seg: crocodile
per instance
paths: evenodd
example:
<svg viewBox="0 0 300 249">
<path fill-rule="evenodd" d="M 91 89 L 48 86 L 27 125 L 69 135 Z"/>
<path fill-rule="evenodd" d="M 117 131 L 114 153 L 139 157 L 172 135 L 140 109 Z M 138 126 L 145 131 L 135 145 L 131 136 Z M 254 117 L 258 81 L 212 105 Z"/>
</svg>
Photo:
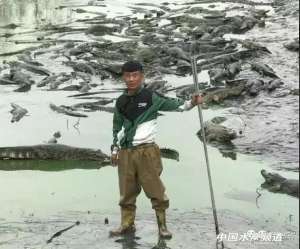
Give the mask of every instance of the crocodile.
<svg viewBox="0 0 300 249">
<path fill-rule="evenodd" d="M 99 168 L 111 165 L 111 158 L 100 150 L 88 148 L 73 147 L 68 145 L 54 143 L 49 141 L 48 143 L 38 145 L 9 147 L 0 147 L 0 170 L 10 171 L 11 170 L 34 170 L 51 171 L 75 169 L 99 169 Z M 179 161 L 179 154 L 176 150 L 168 148 L 161 148 L 160 153 L 162 158 L 170 159 Z M 57 137 L 61 135 L 58 132 L 53 135 Z"/>
<path fill-rule="evenodd" d="M 110 160 L 110 157 L 102 152 L 101 150 L 97 150 L 86 148 L 71 147 L 71 146 L 60 144 L 42 144 L 40 145 L 27 146 L 5 147 L 0 147 L 0 160 L 70 160 L 95 161 L 106 162 Z"/>
<path fill-rule="evenodd" d="M 12 110 L 10 112 L 13 116 L 11 122 L 14 123 L 20 121 L 28 112 L 28 110 L 16 104 L 12 103 L 11 104 Z"/>
<path fill-rule="evenodd" d="M 295 40 L 286 44 L 284 44 L 284 47 L 289 50 L 295 52 L 299 52 L 299 38 L 295 38 L 297 39 L 293 39 Z"/>
<path fill-rule="evenodd" d="M 24 69 L 38 75 L 46 76 L 50 76 L 51 74 L 51 72 L 47 69 L 39 66 L 31 65 L 33 64 L 28 64 L 16 61 L 14 61 L 9 63 L 11 67 L 14 67 L 18 69 L 18 70 L 23 69 Z"/>
<path fill-rule="evenodd" d="M 261 172 L 261 174 L 265 180 L 265 182 L 260 186 L 262 187 L 270 191 L 270 192 L 287 194 L 299 198 L 299 180 L 293 179 L 287 179 L 275 173 L 270 173 L 263 169 Z"/>
<path fill-rule="evenodd" d="M 227 127 L 225 123 L 228 119 L 224 117 L 216 117 L 211 120 L 205 122 L 204 124 L 204 128 L 207 142 L 209 143 L 213 143 L 221 145 L 231 144 L 232 140 L 238 137 L 239 133 L 240 133 L 241 127 L 237 127 L 239 128 L 237 130 L 232 128 L 232 124 Z M 201 142 L 203 138 L 202 135 L 202 130 L 201 130 L 197 132 L 197 136 L 200 138 Z M 232 123 L 239 123 L 241 122 L 236 122 L 236 118 Z"/>
<path fill-rule="evenodd" d="M 84 118 L 88 117 L 87 115 L 80 113 L 77 112 L 72 108 L 68 106 L 60 105 L 62 106 L 57 106 L 51 103 L 50 104 L 50 108 L 54 111 L 58 113 L 61 113 L 69 116 L 76 117 L 84 117 Z"/>
<path fill-rule="evenodd" d="M 259 73 L 264 76 L 267 76 L 273 78 L 279 78 L 276 74 L 274 70 L 269 66 L 265 64 L 262 64 L 253 62 L 252 64 L 251 62 L 251 66 L 252 70 L 253 70 Z"/>
</svg>

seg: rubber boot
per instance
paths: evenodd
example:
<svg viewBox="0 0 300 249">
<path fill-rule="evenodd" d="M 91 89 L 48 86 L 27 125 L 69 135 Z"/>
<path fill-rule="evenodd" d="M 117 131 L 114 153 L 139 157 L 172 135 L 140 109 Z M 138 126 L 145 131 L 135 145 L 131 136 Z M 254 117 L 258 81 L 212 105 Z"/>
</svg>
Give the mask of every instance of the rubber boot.
<svg viewBox="0 0 300 249">
<path fill-rule="evenodd" d="M 135 211 L 127 210 L 121 210 L 121 226 L 118 228 L 109 232 L 110 237 L 122 236 L 123 235 L 135 233 L 135 231 L 136 231 L 134 222 L 135 218 Z"/>
<path fill-rule="evenodd" d="M 159 231 L 159 235 L 161 239 L 171 239 L 172 237 L 172 233 L 169 231 L 168 230 L 166 224 L 166 212 L 160 210 L 159 212 L 157 209 L 156 214 L 158 227 Z"/>
</svg>

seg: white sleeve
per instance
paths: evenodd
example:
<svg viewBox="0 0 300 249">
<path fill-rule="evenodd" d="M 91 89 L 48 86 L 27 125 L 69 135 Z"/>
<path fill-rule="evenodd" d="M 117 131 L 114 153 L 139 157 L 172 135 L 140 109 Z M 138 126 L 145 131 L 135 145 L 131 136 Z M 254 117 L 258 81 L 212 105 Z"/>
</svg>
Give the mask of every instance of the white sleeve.
<svg viewBox="0 0 300 249">
<path fill-rule="evenodd" d="M 187 111 L 191 110 L 194 106 L 192 103 L 192 100 L 186 100 L 183 105 L 182 105 L 177 108 L 181 111 Z"/>
</svg>

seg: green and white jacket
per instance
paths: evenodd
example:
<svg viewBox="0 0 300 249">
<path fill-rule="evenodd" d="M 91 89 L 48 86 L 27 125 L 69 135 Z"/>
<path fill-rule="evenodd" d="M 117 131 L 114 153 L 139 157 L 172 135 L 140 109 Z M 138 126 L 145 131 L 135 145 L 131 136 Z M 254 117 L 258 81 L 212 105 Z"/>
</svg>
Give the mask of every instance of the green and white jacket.
<svg viewBox="0 0 300 249">
<path fill-rule="evenodd" d="M 119 148 L 128 148 L 142 144 L 147 143 L 155 142 L 155 138 L 157 133 L 157 123 L 158 111 L 186 111 L 193 108 L 191 101 L 185 101 L 181 99 L 166 97 L 161 95 L 146 88 L 142 87 L 133 95 L 128 95 L 127 89 L 117 100 L 115 106 L 115 110 L 113 120 L 113 141 L 112 150 L 115 151 Z"/>
</svg>

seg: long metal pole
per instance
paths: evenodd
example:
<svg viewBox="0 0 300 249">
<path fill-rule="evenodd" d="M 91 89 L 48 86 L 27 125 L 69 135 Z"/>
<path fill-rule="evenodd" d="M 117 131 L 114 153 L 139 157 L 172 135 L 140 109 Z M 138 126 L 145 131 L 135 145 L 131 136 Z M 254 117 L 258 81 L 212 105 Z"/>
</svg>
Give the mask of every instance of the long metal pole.
<svg viewBox="0 0 300 249">
<path fill-rule="evenodd" d="M 202 106 L 200 105 L 196 105 L 198 106 L 198 110 L 200 122 L 201 130 L 201 136 L 202 136 L 205 155 L 207 170 L 209 183 L 210 193 L 212 204 L 215 227 L 217 238 L 220 233 L 218 219 L 216 206 L 213 187 L 212 179 L 211 175 L 209 158 L 208 154 L 207 143 L 204 126 L 204 121 L 202 111 Z M 196 95 L 200 95 L 200 92 L 198 82 L 197 57 L 196 59 L 196 57 L 192 55 L 191 58 L 192 69 Z M 216 245 L 218 249 L 220 244 L 221 244 L 221 248 L 224 249 L 224 243 L 217 240 Z"/>
</svg>

